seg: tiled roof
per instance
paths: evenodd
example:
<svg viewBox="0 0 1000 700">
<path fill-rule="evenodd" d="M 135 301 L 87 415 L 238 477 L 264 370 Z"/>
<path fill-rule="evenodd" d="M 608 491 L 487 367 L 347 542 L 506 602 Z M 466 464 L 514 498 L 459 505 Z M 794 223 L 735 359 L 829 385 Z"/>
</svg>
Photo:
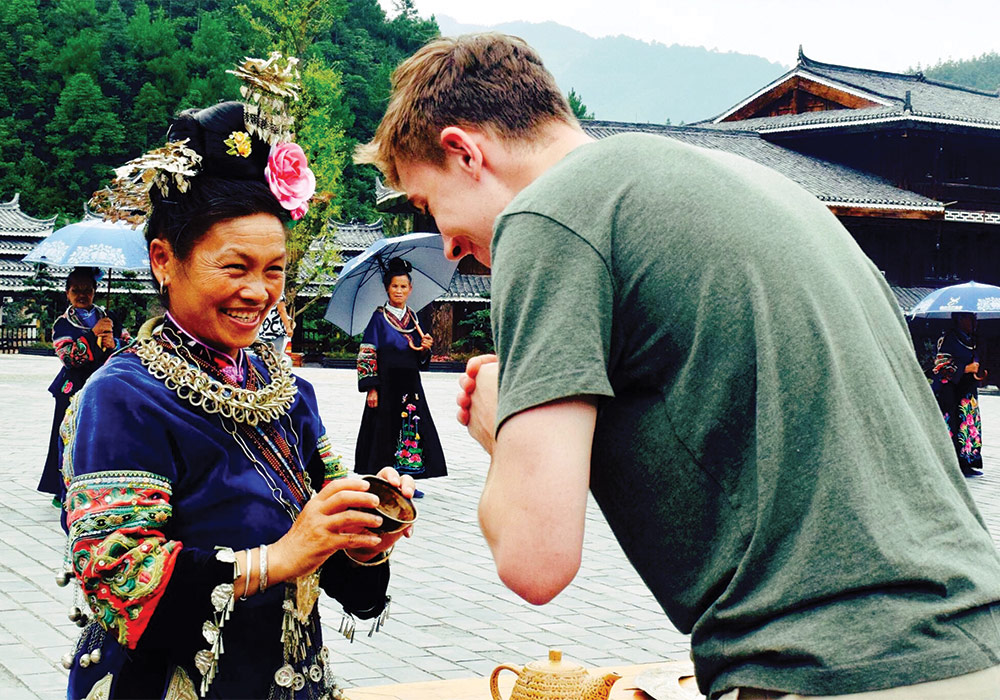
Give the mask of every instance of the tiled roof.
<svg viewBox="0 0 1000 700">
<path fill-rule="evenodd" d="M 891 286 L 892 291 L 896 297 L 900 307 L 904 314 L 908 314 L 917 303 L 934 290 L 932 287 L 901 287 Z"/>
<path fill-rule="evenodd" d="M 740 155 L 777 171 L 796 182 L 826 204 L 874 208 L 943 211 L 944 205 L 938 201 L 896 187 L 887 181 L 864 172 L 835 163 L 810 156 L 770 143 L 754 132 L 742 131 L 725 131 L 687 126 L 670 127 L 651 124 L 637 124 L 594 120 L 582 122 L 583 130 L 597 139 L 621 133 L 650 133 L 678 140 L 691 145 Z"/>
<path fill-rule="evenodd" d="M 819 111 L 726 122 L 718 121 L 733 112 L 735 108 L 713 119 L 696 125 L 720 129 L 755 130 L 763 133 L 822 128 L 894 121 L 908 121 L 955 124 L 981 128 L 1000 129 L 1000 98 L 998 94 L 959 86 L 927 78 L 922 73 L 902 74 L 848 67 L 814 61 L 800 53 L 799 61 L 793 69 L 747 99 L 737 108 L 791 78 L 800 77 L 866 97 L 883 104 L 873 107 Z"/>
<path fill-rule="evenodd" d="M 437 300 L 444 302 L 474 302 L 489 303 L 491 277 L 487 275 L 464 275 L 456 272 L 452 279 L 449 291 Z"/>
<path fill-rule="evenodd" d="M 396 212 L 409 211 L 413 210 L 412 205 L 410 205 L 405 194 L 390 187 L 386 186 L 380 178 L 376 176 L 375 184 L 376 208 L 380 211 L 392 211 Z"/>
<path fill-rule="evenodd" d="M 18 237 L 16 238 L 7 238 L 4 232 L 0 232 L 0 255 L 5 256 L 13 256 L 19 258 L 29 253 L 43 238 L 34 239 Z"/>
<path fill-rule="evenodd" d="M 366 223 L 353 221 L 347 223 L 330 220 L 328 227 L 335 230 L 333 242 L 341 251 L 350 251 L 359 252 L 364 250 L 374 242 L 384 237 L 382 218 L 372 223 Z"/>
<path fill-rule="evenodd" d="M 48 219 L 37 219 L 29 216 L 19 209 L 19 193 L 16 193 L 10 202 L 0 202 L 0 235 L 7 236 L 20 236 L 27 235 L 33 237 L 43 237 L 48 235 L 53 229 L 56 217 Z"/>
</svg>

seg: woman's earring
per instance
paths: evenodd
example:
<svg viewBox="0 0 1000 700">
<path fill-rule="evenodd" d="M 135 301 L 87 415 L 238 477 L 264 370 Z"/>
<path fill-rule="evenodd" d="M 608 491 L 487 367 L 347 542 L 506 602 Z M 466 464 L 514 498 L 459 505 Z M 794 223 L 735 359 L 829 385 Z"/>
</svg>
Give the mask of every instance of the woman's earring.
<svg viewBox="0 0 1000 700">
<path fill-rule="evenodd" d="M 163 280 L 160 282 L 159 291 L 160 295 L 163 296 L 166 294 L 166 290 L 169 282 L 168 276 L 164 276 Z"/>
</svg>

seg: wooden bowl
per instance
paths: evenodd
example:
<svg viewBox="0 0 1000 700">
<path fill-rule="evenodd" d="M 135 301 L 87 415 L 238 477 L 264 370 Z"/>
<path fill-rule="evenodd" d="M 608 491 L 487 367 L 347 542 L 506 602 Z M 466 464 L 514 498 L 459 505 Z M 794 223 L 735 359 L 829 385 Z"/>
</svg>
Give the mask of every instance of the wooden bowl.
<svg viewBox="0 0 1000 700">
<path fill-rule="evenodd" d="M 374 509 L 365 509 L 382 517 L 382 524 L 378 527 L 369 529 L 380 534 L 397 533 L 417 520 L 417 510 L 411 499 L 405 497 L 401 490 L 382 478 L 371 475 L 361 477 L 369 483 L 369 492 L 379 497 L 379 505 Z"/>
</svg>

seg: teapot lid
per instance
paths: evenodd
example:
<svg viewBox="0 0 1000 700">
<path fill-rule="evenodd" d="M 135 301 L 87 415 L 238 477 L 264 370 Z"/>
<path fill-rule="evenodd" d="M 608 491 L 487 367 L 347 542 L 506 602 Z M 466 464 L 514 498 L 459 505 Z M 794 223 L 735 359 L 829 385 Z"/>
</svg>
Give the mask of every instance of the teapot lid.
<svg viewBox="0 0 1000 700">
<path fill-rule="evenodd" d="M 548 659 L 531 662 L 527 664 L 526 669 L 533 671 L 545 673 L 556 674 L 574 675 L 587 672 L 583 666 L 563 660 L 561 650 L 554 649 L 550 649 L 548 653 Z"/>
</svg>

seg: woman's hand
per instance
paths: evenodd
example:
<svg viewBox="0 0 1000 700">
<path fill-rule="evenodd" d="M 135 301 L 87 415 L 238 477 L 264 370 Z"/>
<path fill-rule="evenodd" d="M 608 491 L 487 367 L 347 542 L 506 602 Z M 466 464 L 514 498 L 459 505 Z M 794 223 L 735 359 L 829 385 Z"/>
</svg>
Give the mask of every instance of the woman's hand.
<svg viewBox="0 0 1000 700">
<path fill-rule="evenodd" d="M 92 330 L 97 339 L 98 347 L 106 349 L 113 349 L 115 345 L 113 334 L 113 326 L 110 318 L 105 317 L 98 320 L 93 327 Z"/>
<path fill-rule="evenodd" d="M 378 392 L 376 388 L 372 388 L 368 390 L 366 400 L 367 406 L 370 408 L 377 408 L 378 404 Z"/>
<path fill-rule="evenodd" d="M 974 362 L 968 364 L 965 368 L 964 372 L 969 373 L 976 374 L 979 370 L 979 366 L 980 366 L 978 362 L 974 361 Z"/>
<path fill-rule="evenodd" d="M 411 537 L 413 532 L 413 526 L 411 525 L 399 532 L 381 535 L 381 540 L 376 547 L 361 547 L 349 550 L 350 556 L 359 561 L 367 561 L 374 558 L 395 545 L 397 541 L 403 537 Z M 377 475 L 400 489 L 405 497 L 412 498 L 415 490 L 415 481 L 408 475 L 399 475 L 397 471 L 391 467 L 384 467 Z"/>
<path fill-rule="evenodd" d="M 335 552 L 340 549 L 381 551 L 384 538 L 372 533 L 368 528 L 379 527 L 382 517 L 360 510 L 376 508 L 379 497 L 368 492 L 368 483 L 361 479 L 346 477 L 332 481 L 307 502 L 287 533 L 268 548 L 269 581 L 280 582 L 293 579 L 313 571 Z"/>
<path fill-rule="evenodd" d="M 426 334 L 422 334 L 421 343 L 421 350 L 430 350 L 433 344 L 433 336 Z"/>
</svg>

